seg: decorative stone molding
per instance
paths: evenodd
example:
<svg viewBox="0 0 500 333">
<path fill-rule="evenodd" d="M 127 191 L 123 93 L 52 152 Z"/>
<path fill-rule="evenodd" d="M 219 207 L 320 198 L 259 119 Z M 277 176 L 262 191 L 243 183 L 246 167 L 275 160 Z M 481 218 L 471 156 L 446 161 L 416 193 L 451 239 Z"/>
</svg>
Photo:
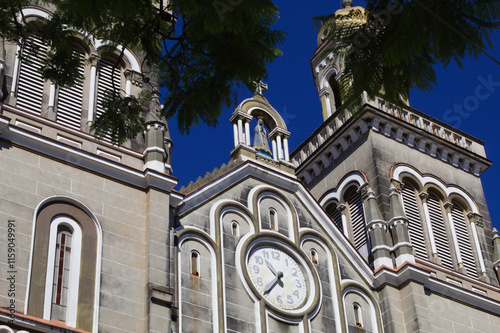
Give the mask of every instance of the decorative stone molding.
<svg viewBox="0 0 500 333">
<path fill-rule="evenodd" d="M 297 149 L 292 153 L 291 160 L 297 168 L 298 177 L 304 178 L 304 170 L 309 170 L 313 175 L 312 165 L 323 155 L 330 155 L 332 148 L 338 149 L 340 153 L 349 149 L 351 145 L 370 129 L 374 132 L 378 132 L 400 143 L 416 149 L 420 152 L 472 174 L 478 176 L 489 167 L 490 162 L 486 158 L 484 150 L 484 143 L 476 139 L 458 131 L 414 109 L 396 107 L 380 99 L 374 101 L 368 101 L 363 110 L 354 116 L 351 110 L 346 110 L 342 113 L 336 112 L 312 135 Z M 320 145 L 310 147 L 309 143 L 319 141 Z M 339 155 L 333 156 L 333 160 L 337 159 Z M 306 180 L 307 184 L 314 179 Z M 378 101 L 378 108 L 374 106 Z M 320 90 L 320 95 L 325 93 Z"/>
<path fill-rule="evenodd" d="M 426 202 L 429 195 L 429 194 L 425 192 L 421 192 L 420 191 L 419 196 L 422 201 L 422 202 Z"/>
<path fill-rule="evenodd" d="M 128 69 L 126 69 L 124 73 L 126 80 L 130 80 L 132 84 L 140 88 L 142 88 L 144 83 L 144 75 L 135 71 Z"/>
<path fill-rule="evenodd" d="M 482 215 L 473 212 L 469 212 L 467 215 L 468 219 L 469 219 L 470 223 L 473 223 L 479 227 L 483 228 L 484 226 L 483 219 Z"/>
<path fill-rule="evenodd" d="M 392 191 L 396 191 L 398 194 L 401 193 L 404 186 L 404 184 L 400 181 L 397 179 L 391 178 L 391 189 Z"/>
</svg>

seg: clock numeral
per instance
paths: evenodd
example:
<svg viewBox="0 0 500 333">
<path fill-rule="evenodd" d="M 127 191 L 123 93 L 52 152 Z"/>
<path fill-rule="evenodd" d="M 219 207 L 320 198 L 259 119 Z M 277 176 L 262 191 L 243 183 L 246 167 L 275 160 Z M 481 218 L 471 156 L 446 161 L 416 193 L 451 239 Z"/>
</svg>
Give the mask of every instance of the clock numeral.
<svg viewBox="0 0 500 333">
<path fill-rule="evenodd" d="M 263 254 L 266 259 L 269 259 L 269 255 L 268 251 L 265 250 L 261 252 L 263 253 Z"/>
<path fill-rule="evenodd" d="M 285 259 L 285 263 L 287 267 L 289 266 L 288 263 L 288 259 Z"/>
<path fill-rule="evenodd" d="M 287 295 L 287 303 L 289 304 L 293 304 L 294 302 L 292 295 Z"/>
<path fill-rule="evenodd" d="M 263 265 L 264 261 L 262 257 L 258 256 L 256 256 L 256 260 L 259 265 Z"/>
<path fill-rule="evenodd" d="M 299 294 L 299 290 L 295 290 L 293 293 L 293 295 L 297 297 L 298 298 L 300 298 Z"/>
<path fill-rule="evenodd" d="M 283 304 L 283 299 L 282 301 L 281 295 L 278 295 L 276 298 L 276 300 L 280 305 Z"/>
<path fill-rule="evenodd" d="M 298 279 L 296 279 L 296 288 L 302 288 L 302 285 L 300 280 Z"/>
<path fill-rule="evenodd" d="M 257 265 L 253 265 L 253 267 L 252 267 L 255 274 L 259 274 L 260 273 L 260 269 Z"/>
<path fill-rule="evenodd" d="M 273 259 L 278 260 L 280 259 L 280 253 L 276 251 L 273 251 L 272 254 Z"/>
<path fill-rule="evenodd" d="M 261 287 L 263 286 L 263 282 L 262 278 L 258 277 L 257 280 L 257 284 L 260 288 Z"/>
<path fill-rule="evenodd" d="M 297 278 L 298 272 L 296 268 L 292 268 L 293 272 L 292 274 L 295 278 L 296 276 Z"/>
</svg>

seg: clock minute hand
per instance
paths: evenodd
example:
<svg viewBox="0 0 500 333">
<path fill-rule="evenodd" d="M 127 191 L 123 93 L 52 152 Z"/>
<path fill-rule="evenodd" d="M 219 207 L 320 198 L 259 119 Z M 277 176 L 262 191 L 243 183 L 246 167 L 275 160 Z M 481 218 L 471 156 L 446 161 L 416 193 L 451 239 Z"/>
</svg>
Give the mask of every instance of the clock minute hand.
<svg viewBox="0 0 500 333">
<path fill-rule="evenodd" d="M 277 273 L 275 269 L 271 263 L 266 259 L 265 258 L 265 262 L 267 266 L 276 277 Z"/>
<path fill-rule="evenodd" d="M 264 294 L 268 294 L 271 290 L 276 284 L 280 284 L 281 287 L 283 287 L 283 283 L 280 279 L 284 276 L 283 272 L 279 271 L 276 274 L 275 278 L 267 284 L 264 288 Z"/>
</svg>

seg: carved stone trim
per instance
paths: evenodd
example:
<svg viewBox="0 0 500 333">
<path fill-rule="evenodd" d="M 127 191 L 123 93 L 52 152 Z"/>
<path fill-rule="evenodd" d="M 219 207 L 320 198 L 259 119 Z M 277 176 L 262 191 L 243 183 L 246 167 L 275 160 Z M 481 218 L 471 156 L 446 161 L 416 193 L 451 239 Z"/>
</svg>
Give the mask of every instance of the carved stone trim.
<svg viewBox="0 0 500 333">
<path fill-rule="evenodd" d="M 144 75 L 130 69 L 126 69 L 124 73 L 126 80 L 130 80 L 132 84 L 140 88 L 142 88 L 144 83 Z"/>
<path fill-rule="evenodd" d="M 484 224 L 482 215 L 473 212 L 469 212 L 467 215 L 468 218 L 470 222 L 475 224 L 479 227 L 483 228 Z"/>
</svg>

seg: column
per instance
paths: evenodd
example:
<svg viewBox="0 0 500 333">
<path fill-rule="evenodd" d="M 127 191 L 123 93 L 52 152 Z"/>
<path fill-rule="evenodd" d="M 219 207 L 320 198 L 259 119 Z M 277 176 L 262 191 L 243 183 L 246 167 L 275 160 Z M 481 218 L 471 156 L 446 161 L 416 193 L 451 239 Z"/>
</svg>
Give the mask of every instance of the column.
<svg viewBox="0 0 500 333">
<path fill-rule="evenodd" d="M 55 102 L 55 98 L 56 88 L 54 84 L 52 83 L 50 86 L 49 95 L 49 99 L 47 109 L 47 117 L 52 120 L 56 120 L 56 114 L 54 110 Z"/>
<path fill-rule="evenodd" d="M 234 141 L 234 145 L 236 148 L 239 142 L 238 137 L 238 125 L 235 123 L 233 123 L 233 133 Z"/>
<path fill-rule="evenodd" d="M 288 139 L 285 137 L 283 141 L 284 147 L 285 161 L 289 162 L 289 152 Z"/>
<path fill-rule="evenodd" d="M 467 216 L 471 224 L 471 228 L 473 236 L 473 240 L 478 258 L 480 266 L 481 271 L 483 276 L 483 279 L 487 277 L 486 272 L 483 255 L 478 236 L 477 227 L 483 227 L 482 220 L 482 216 L 476 213 L 470 212 L 472 213 L 467 214 Z"/>
<path fill-rule="evenodd" d="M 272 139 L 272 155 L 274 160 L 276 161 L 278 160 L 277 153 L 277 149 L 276 140 L 274 139 Z"/>
<path fill-rule="evenodd" d="M 281 135 L 278 134 L 276 138 L 277 143 L 277 147 L 278 159 L 283 159 L 283 153 L 282 144 Z"/>
<path fill-rule="evenodd" d="M 373 191 L 371 188 L 368 188 L 364 196 L 362 192 L 366 218 L 367 233 L 369 237 L 371 248 L 369 249 L 374 259 L 374 268 L 376 269 L 382 266 L 393 268 L 393 264 L 387 239 L 387 223 L 383 220 L 382 215 Z"/>
<path fill-rule="evenodd" d="M 131 84 L 132 86 L 131 80 L 131 76 L 134 74 L 130 71 L 132 70 L 126 70 L 124 73 L 124 75 L 126 79 L 125 94 L 127 97 L 131 95 Z"/>
<path fill-rule="evenodd" d="M 244 143 L 244 139 L 243 126 L 242 119 L 238 119 L 237 123 L 238 125 L 238 143 Z"/>
<path fill-rule="evenodd" d="M 500 238 L 498 230 L 495 227 L 493 230 L 493 267 L 499 281 L 500 281 Z"/>
<path fill-rule="evenodd" d="M 346 208 L 347 206 L 344 204 L 339 204 L 337 207 L 337 209 L 340 213 L 341 214 L 342 226 L 343 232 L 346 238 L 349 239 L 348 227 L 347 225 Z"/>
<path fill-rule="evenodd" d="M 455 231 L 453 218 L 451 212 L 453 205 L 451 202 L 447 202 L 443 205 L 444 207 L 447 215 L 448 221 L 450 228 L 450 232 L 452 237 L 453 243 L 453 247 L 455 251 L 458 268 L 458 270 L 464 272 L 465 274 L 459 246 L 458 241 L 458 239 Z"/>
<path fill-rule="evenodd" d="M 245 121 L 245 144 L 249 146 L 251 146 L 250 135 L 250 125 L 249 121 Z"/>
<path fill-rule="evenodd" d="M 436 247 L 432 228 L 430 218 L 427 202 L 428 194 L 422 191 L 419 195 L 422 201 L 426 225 L 428 230 L 430 244 L 431 246 L 431 250 L 433 258 L 437 258 L 437 251 Z"/>
<path fill-rule="evenodd" d="M 89 95 L 88 116 L 87 123 L 89 126 L 93 123 L 95 111 L 95 105 L 96 83 L 96 79 L 98 56 L 94 54 L 90 55 L 91 72 L 90 76 Z"/>
<path fill-rule="evenodd" d="M 390 219 L 389 223 L 394 245 L 393 250 L 396 257 L 396 267 L 400 266 L 406 262 L 415 263 L 415 258 L 413 254 L 413 249 L 410 238 L 408 227 L 408 220 L 405 214 L 400 196 L 402 188 L 402 182 L 393 179 L 392 182 L 390 198 Z"/>
</svg>

